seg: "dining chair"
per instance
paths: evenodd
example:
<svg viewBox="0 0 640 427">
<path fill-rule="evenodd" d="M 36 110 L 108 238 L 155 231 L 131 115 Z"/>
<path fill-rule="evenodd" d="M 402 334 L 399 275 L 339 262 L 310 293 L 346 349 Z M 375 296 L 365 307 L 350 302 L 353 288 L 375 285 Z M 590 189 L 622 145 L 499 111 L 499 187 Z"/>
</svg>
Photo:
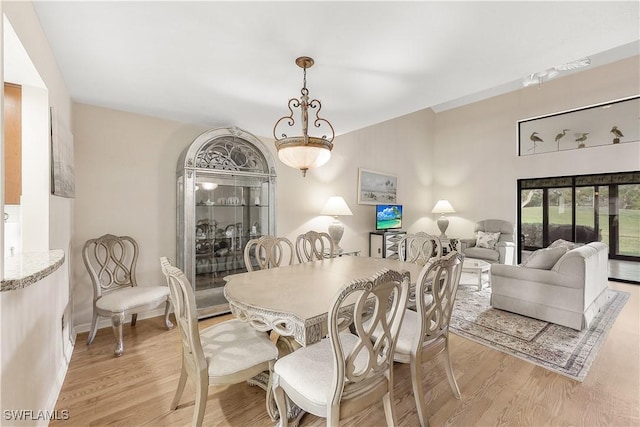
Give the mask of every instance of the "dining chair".
<svg viewBox="0 0 640 427">
<path fill-rule="evenodd" d="M 424 362 L 441 357 L 449 383 L 455 397 L 460 399 L 460 391 L 453 372 L 448 347 L 449 324 L 456 296 L 462 270 L 464 255 L 452 250 L 448 255 L 438 258 L 432 258 L 423 268 L 418 277 L 416 287 L 416 295 L 423 295 L 425 298 L 417 298 L 415 311 L 406 309 L 394 355 L 395 362 L 410 363 L 412 385 L 420 424 L 424 427 L 429 425 L 425 410 L 422 366 Z M 380 331 L 376 331 L 373 336 L 377 337 Z"/>
<path fill-rule="evenodd" d="M 327 419 L 327 426 L 337 426 L 340 419 L 353 415 L 382 399 L 388 426 L 396 425 L 393 392 L 393 357 L 397 336 L 407 302 L 409 285 L 409 273 L 383 269 L 371 278 L 352 281 L 344 285 L 334 297 L 328 311 L 328 337 L 315 344 L 300 349 L 280 358 L 274 365 L 273 380 L 273 390 L 279 414 L 281 427 L 287 427 L 287 397 L 304 411 Z M 371 332 L 377 324 L 383 332 L 372 344 Z M 365 329 L 362 321 L 369 318 L 373 326 Z"/>
<path fill-rule="evenodd" d="M 419 232 L 411 234 L 407 234 L 400 239 L 398 243 L 398 248 L 399 260 L 414 263 L 423 266 L 434 257 L 441 257 L 443 252 L 441 241 L 437 236 L 431 235 L 425 232 Z M 415 290 L 410 292 L 408 306 L 410 309 L 415 310 L 416 306 L 415 294 Z"/>
<path fill-rule="evenodd" d="M 245 265 L 248 271 L 260 270 L 287 265 L 293 264 L 294 258 L 294 247 L 290 240 L 284 237 L 279 237 L 266 235 L 259 238 L 249 240 L 246 245 L 244 251 L 244 259 Z"/>
<path fill-rule="evenodd" d="M 300 235 L 296 239 L 295 248 L 298 261 L 301 263 L 335 257 L 333 241 L 328 233 L 324 232 L 309 231 Z"/>
<path fill-rule="evenodd" d="M 136 241 L 130 236 L 116 236 L 108 233 L 103 236 L 86 241 L 82 250 L 83 261 L 91 279 L 93 290 L 93 307 L 92 324 L 87 340 L 87 346 L 92 343 L 97 333 L 99 317 L 110 317 L 116 341 L 115 356 L 121 356 L 124 350 L 122 326 L 126 316 L 131 315 L 131 326 L 135 326 L 137 319 L 137 313 L 153 309 L 164 303 L 165 307 L 165 324 L 168 330 L 172 329 L 173 325 L 169 319 L 170 306 L 169 289 L 165 286 L 138 286 L 136 278 L 136 269 L 139 252 L 139 247 Z"/>
<path fill-rule="evenodd" d="M 177 389 L 170 410 L 176 410 L 189 376 L 193 379 L 196 388 L 195 407 L 192 426 L 202 426 L 208 395 L 208 387 L 212 385 L 225 385 L 241 383 L 265 372 L 268 376 L 266 404 L 267 412 L 274 422 L 276 414 L 275 409 L 270 405 L 272 401 L 271 372 L 278 353 L 276 346 L 270 341 L 268 335 L 254 329 L 249 324 L 237 319 L 227 320 L 199 331 L 195 297 L 191 284 L 181 270 L 171 265 L 165 256 L 160 261 L 162 270 L 165 275 L 170 291 L 176 319 L 182 343 L 182 367 Z"/>
<path fill-rule="evenodd" d="M 439 238 L 424 232 L 418 232 L 411 234 L 406 234 L 398 243 L 398 252 L 401 261 L 416 263 L 423 266 L 433 257 L 441 257 L 443 251 L 441 242 Z"/>
</svg>

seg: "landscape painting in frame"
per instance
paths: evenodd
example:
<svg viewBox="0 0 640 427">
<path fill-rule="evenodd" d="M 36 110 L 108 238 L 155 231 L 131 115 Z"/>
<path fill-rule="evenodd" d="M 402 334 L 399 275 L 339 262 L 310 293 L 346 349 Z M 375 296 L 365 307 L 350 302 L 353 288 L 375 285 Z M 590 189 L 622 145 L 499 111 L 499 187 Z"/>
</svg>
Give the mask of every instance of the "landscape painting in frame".
<svg viewBox="0 0 640 427">
<path fill-rule="evenodd" d="M 75 198 L 75 180 L 74 167 L 73 144 L 73 137 L 68 125 L 59 118 L 56 110 L 51 107 L 51 146 L 52 154 L 51 159 L 52 163 L 51 167 L 52 179 L 52 194 L 68 198 Z"/>
<path fill-rule="evenodd" d="M 393 204 L 397 203 L 397 177 L 392 175 L 360 168 L 359 167 L 358 188 L 358 204 L 369 204 L 373 205 L 382 204 Z"/>
</svg>

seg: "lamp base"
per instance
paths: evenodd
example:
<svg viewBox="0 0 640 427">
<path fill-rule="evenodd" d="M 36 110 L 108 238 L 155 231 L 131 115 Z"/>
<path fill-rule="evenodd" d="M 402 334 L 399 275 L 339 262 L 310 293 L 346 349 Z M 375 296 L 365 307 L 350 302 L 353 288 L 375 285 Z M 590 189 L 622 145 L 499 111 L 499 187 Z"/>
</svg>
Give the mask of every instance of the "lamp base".
<svg viewBox="0 0 640 427">
<path fill-rule="evenodd" d="M 447 237 L 445 233 L 447 228 L 448 228 L 449 222 L 449 221 L 443 214 L 437 221 L 438 228 L 440 229 L 441 233 L 439 237 L 441 239 L 447 239 Z"/>
<path fill-rule="evenodd" d="M 333 241 L 334 249 L 334 254 L 338 254 L 343 252 L 343 250 L 340 246 L 339 243 L 344 233 L 344 227 L 340 221 L 336 218 L 333 223 L 329 225 L 328 229 L 328 233 Z"/>
</svg>

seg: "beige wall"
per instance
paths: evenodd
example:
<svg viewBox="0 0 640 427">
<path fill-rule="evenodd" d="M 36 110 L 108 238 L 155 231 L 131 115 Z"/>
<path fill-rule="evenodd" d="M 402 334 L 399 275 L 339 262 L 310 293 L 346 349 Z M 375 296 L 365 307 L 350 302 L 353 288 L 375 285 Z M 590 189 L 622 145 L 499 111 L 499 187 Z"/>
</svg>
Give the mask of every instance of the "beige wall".
<svg viewBox="0 0 640 427">
<path fill-rule="evenodd" d="M 517 153 L 517 121 L 533 117 L 567 110 L 640 94 L 640 57 L 636 56 L 628 59 L 554 80 L 437 114 L 435 121 L 435 134 L 434 193 L 436 197 L 449 199 L 458 213 L 450 215 L 449 237 L 471 237 L 475 221 L 487 218 L 500 218 L 515 222 L 517 213 L 517 178 L 559 176 L 636 170 L 640 169 L 640 143 L 619 144 L 519 157 Z"/>
<path fill-rule="evenodd" d="M 206 128 L 82 104 L 73 104 L 76 175 L 76 196 L 74 208 L 73 273 L 75 324 L 80 332 L 87 330 L 91 319 L 91 295 L 90 280 L 81 261 L 81 247 L 87 239 L 107 233 L 132 235 L 139 243 L 142 251 L 138 266 L 138 280 L 141 285 L 159 283 L 164 280 L 159 269 L 159 256 L 168 256 L 175 260 L 176 249 L 175 240 L 176 203 L 175 184 L 176 167 L 179 155 Z M 353 217 L 344 217 L 345 234 L 341 243 L 344 248 L 361 250 L 365 256 L 368 252 L 368 234 L 374 227 L 374 206 L 357 204 L 357 187 L 358 167 L 397 174 L 399 183 L 399 202 L 406 205 L 406 229 L 428 226 L 429 219 L 424 217 L 431 203 L 429 193 L 433 113 L 425 110 L 336 138 L 332 159 L 326 166 L 310 171 L 304 179 L 300 172 L 277 162 L 277 233 L 294 240 L 297 234 L 310 229 L 325 230 L 332 219 L 318 214 L 329 196 L 336 194 L 344 197 L 354 213 Z M 272 139 L 262 138 L 266 146 L 277 156 Z"/>
</svg>

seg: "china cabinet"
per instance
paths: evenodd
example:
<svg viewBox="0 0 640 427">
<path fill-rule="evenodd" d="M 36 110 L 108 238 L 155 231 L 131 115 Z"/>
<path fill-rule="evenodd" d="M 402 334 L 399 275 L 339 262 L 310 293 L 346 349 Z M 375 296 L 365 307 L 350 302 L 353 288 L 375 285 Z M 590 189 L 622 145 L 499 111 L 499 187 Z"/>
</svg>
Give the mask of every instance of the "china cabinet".
<svg viewBox="0 0 640 427">
<path fill-rule="evenodd" d="M 264 144 L 253 135 L 236 127 L 210 129 L 200 135 L 184 150 L 178 162 L 177 173 L 177 266 L 182 269 L 194 288 L 199 317 L 205 317 L 229 312 L 228 303 L 223 295 L 224 279 L 227 275 L 246 271 L 242 252 L 248 240 L 268 234 L 275 235 L 275 197 L 276 177 L 273 157 Z"/>
</svg>

